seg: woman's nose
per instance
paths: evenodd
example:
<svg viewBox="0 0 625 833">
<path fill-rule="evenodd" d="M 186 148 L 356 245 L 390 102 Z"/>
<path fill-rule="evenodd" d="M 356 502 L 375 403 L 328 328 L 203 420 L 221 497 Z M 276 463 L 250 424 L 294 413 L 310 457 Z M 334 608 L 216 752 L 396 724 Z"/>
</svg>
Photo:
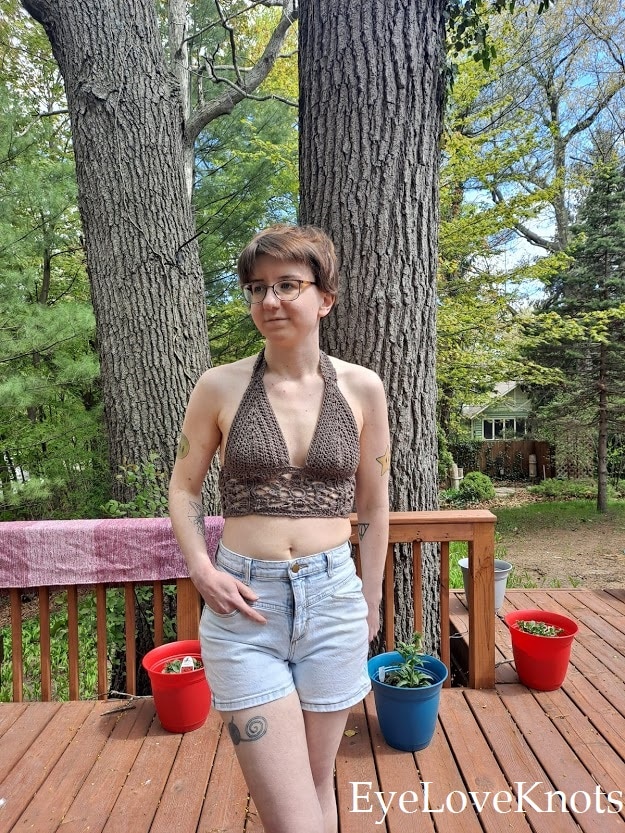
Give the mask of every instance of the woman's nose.
<svg viewBox="0 0 625 833">
<path fill-rule="evenodd" d="M 274 290 L 272 286 L 268 286 L 265 297 L 262 302 L 264 306 L 271 308 L 278 306 L 280 304 L 280 300 L 276 295 Z"/>
</svg>

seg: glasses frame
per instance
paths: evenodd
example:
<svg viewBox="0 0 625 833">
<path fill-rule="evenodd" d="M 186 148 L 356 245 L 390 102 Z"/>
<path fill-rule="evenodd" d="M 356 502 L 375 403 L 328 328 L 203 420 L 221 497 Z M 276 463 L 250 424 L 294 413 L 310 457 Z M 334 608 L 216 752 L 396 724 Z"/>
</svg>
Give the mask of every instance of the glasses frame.
<svg viewBox="0 0 625 833">
<path fill-rule="evenodd" d="M 289 303 L 298 299 L 301 295 L 302 289 L 310 285 L 316 285 L 316 281 L 311 281 L 300 279 L 283 279 L 271 285 L 264 284 L 260 281 L 256 283 L 265 287 L 265 291 L 259 300 L 254 300 L 248 299 L 245 293 L 246 289 L 252 286 L 252 283 L 245 284 L 242 288 L 243 297 L 248 306 L 256 305 L 262 303 L 266 298 L 268 290 L 271 289 L 277 299 L 281 302 Z M 293 283 L 297 283 L 299 288 L 298 294 L 293 298 L 287 299 L 280 297 L 275 287 L 287 281 Z"/>
</svg>

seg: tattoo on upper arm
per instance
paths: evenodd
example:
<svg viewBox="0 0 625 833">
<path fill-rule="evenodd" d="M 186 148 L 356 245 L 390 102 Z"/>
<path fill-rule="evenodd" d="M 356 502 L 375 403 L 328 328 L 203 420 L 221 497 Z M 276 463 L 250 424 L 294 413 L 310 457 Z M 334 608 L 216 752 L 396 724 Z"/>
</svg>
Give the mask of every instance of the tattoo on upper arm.
<svg viewBox="0 0 625 833">
<path fill-rule="evenodd" d="M 184 433 L 181 433 L 178 444 L 177 449 L 177 457 L 181 459 L 185 458 L 188 454 L 190 449 L 190 444 L 188 439 Z"/>
<path fill-rule="evenodd" d="M 360 542 L 363 539 L 368 529 L 369 525 L 369 523 L 359 523 L 358 526 L 358 535 Z"/>
<path fill-rule="evenodd" d="M 242 737 L 241 732 L 234 722 L 234 716 L 231 717 L 231 721 L 228 724 L 228 730 L 232 741 L 235 746 L 242 742 L 256 741 L 266 734 L 268 725 L 267 720 L 263 717 L 259 715 L 249 719 L 246 724 L 243 731 L 246 737 Z"/>
<path fill-rule="evenodd" d="M 387 445 L 387 447 L 383 455 L 376 458 L 377 462 L 381 465 L 381 477 L 388 472 L 390 468 L 391 457 L 390 456 L 390 446 Z"/>
<path fill-rule="evenodd" d="M 196 528 L 197 532 L 203 537 L 205 537 L 205 532 L 204 509 L 202 504 L 190 500 L 190 506 L 193 511 L 188 517 Z"/>
</svg>

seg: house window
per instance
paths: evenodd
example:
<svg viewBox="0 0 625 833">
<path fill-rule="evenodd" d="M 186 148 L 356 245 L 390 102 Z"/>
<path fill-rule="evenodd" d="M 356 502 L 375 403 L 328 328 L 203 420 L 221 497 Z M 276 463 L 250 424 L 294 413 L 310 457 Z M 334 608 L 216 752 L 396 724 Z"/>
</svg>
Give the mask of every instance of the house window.
<svg viewBox="0 0 625 833">
<path fill-rule="evenodd" d="M 512 439 L 516 436 L 524 436 L 526 432 L 526 418 L 497 418 L 495 419 L 483 419 L 483 436 L 484 440 L 499 440 Z"/>
</svg>

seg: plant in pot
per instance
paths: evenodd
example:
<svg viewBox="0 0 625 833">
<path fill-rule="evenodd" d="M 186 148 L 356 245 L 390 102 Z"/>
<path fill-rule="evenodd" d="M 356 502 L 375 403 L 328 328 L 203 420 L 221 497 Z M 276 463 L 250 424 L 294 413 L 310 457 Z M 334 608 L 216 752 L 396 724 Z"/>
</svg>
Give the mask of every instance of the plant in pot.
<svg viewBox="0 0 625 833">
<path fill-rule="evenodd" d="M 368 671 L 371 679 L 380 728 L 385 740 L 390 746 L 405 751 L 418 751 L 428 746 L 434 734 L 442 686 L 448 675 L 447 667 L 437 658 L 423 653 L 421 634 L 415 632 L 411 640 L 397 643 L 397 650 L 376 655 L 368 661 Z"/>
<path fill-rule="evenodd" d="M 189 732 L 201 727 L 205 723 L 210 709 L 211 695 L 203 667 L 199 640 L 182 640 L 161 645 L 148 652 L 143 658 L 142 663 L 149 676 L 156 710 L 162 726 L 166 731 L 177 733 Z"/>
<path fill-rule="evenodd" d="M 508 612 L 504 618 L 510 632 L 514 661 L 519 680 L 529 688 L 546 691 L 554 690 L 560 687 L 564 681 L 568 668 L 573 641 L 578 629 L 576 622 L 568 617 L 557 613 L 538 609 L 526 609 Z"/>
</svg>

